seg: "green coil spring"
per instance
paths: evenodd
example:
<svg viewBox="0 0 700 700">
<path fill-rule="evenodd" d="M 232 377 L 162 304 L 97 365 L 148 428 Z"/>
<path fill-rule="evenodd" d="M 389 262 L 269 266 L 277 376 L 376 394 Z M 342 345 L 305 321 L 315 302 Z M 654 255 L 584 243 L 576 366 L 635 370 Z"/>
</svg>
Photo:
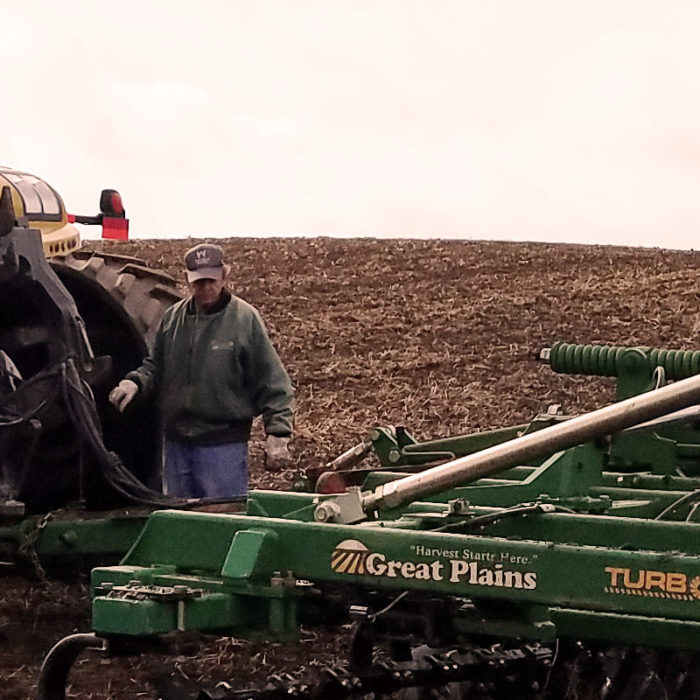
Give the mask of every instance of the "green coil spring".
<svg viewBox="0 0 700 700">
<path fill-rule="evenodd" d="M 700 373 L 700 351 L 679 350 L 605 345 L 579 344 L 557 342 L 550 349 L 548 361 L 553 371 L 561 373 L 594 375 L 601 376 L 619 376 L 621 371 L 632 369 L 641 369 L 646 361 L 650 374 L 657 367 L 662 367 L 667 379 L 678 380 Z"/>
</svg>

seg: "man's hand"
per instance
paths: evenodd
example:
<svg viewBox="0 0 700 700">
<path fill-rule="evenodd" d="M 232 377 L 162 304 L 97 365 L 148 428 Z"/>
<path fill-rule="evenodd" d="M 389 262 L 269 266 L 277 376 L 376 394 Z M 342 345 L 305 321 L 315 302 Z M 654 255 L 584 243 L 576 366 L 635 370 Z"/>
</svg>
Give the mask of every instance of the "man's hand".
<svg viewBox="0 0 700 700">
<path fill-rule="evenodd" d="M 268 434 L 265 445 L 265 469 L 272 472 L 281 471 L 289 465 L 290 457 L 288 447 L 289 438 L 276 436 Z"/>
<path fill-rule="evenodd" d="M 121 413 L 132 400 L 138 392 L 139 389 L 137 384 L 133 381 L 128 379 L 124 379 L 109 393 L 109 400 Z"/>
</svg>

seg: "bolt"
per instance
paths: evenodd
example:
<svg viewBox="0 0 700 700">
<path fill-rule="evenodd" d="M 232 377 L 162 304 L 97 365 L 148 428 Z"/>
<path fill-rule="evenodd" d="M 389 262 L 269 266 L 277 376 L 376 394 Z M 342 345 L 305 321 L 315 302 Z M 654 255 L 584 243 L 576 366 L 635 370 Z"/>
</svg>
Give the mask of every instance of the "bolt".
<svg viewBox="0 0 700 700">
<path fill-rule="evenodd" d="M 469 503 L 465 499 L 461 498 L 456 498 L 448 501 L 448 515 L 463 515 L 469 512 Z"/>
<path fill-rule="evenodd" d="M 76 532 L 72 530 L 68 530 L 58 536 L 59 542 L 67 547 L 71 547 L 75 545 L 78 540 L 78 536 Z"/>
<path fill-rule="evenodd" d="M 314 514 L 315 520 L 319 522 L 334 522 L 341 513 L 341 510 L 337 503 L 329 500 L 321 503 L 316 507 Z"/>
</svg>

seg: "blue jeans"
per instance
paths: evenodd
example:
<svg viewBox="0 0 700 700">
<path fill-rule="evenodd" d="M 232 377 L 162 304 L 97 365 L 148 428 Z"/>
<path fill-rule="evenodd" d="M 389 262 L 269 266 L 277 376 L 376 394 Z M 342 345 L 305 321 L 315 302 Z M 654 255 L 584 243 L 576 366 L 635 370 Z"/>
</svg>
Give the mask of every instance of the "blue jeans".
<svg viewBox="0 0 700 700">
<path fill-rule="evenodd" d="M 164 462 L 163 477 L 165 494 L 177 497 L 194 498 L 226 498 L 246 495 L 248 488 L 248 453 L 247 442 L 216 445 L 191 445 L 174 441 L 166 440 L 164 447 Z"/>
</svg>

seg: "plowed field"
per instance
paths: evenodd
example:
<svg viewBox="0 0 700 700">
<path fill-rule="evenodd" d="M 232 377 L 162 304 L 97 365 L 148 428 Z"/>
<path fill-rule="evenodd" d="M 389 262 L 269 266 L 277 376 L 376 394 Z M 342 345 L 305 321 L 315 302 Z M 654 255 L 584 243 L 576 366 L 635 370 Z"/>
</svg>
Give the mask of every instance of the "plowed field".
<svg viewBox="0 0 700 700">
<path fill-rule="evenodd" d="M 519 243 L 310 239 L 218 239 L 233 266 L 231 289 L 259 308 L 296 387 L 296 430 L 293 446 L 294 468 L 274 477 L 262 471 L 259 426 L 252 449 L 252 486 L 284 488 L 302 468 L 322 465 L 358 441 L 375 425 L 405 425 L 420 440 L 524 421 L 555 402 L 572 412 L 595 408 L 612 400 L 611 380 L 557 375 L 535 359 L 535 352 L 556 340 L 697 349 L 700 329 L 700 253 L 663 250 Z M 266 645 L 226 639 L 212 641 L 197 655 L 164 660 L 154 657 L 106 662 L 86 657 L 77 668 L 69 698 L 157 698 L 150 681 L 160 674 L 175 674 L 199 684 L 213 679 L 258 677 L 333 656 L 341 647 L 333 634 L 326 638 L 307 634 L 294 645 Z M 0 696 L 13 700 L 32 697 L 42 656 L 56 640 L 74 631 L 89 631 L 89 608 L 84 581 L 39 584 L 8 573 L 0 579 Z M 181 279 L 182 253 L 197 240 L 104 243 L 106 251 L 137 256 Z"/>
</svg>

